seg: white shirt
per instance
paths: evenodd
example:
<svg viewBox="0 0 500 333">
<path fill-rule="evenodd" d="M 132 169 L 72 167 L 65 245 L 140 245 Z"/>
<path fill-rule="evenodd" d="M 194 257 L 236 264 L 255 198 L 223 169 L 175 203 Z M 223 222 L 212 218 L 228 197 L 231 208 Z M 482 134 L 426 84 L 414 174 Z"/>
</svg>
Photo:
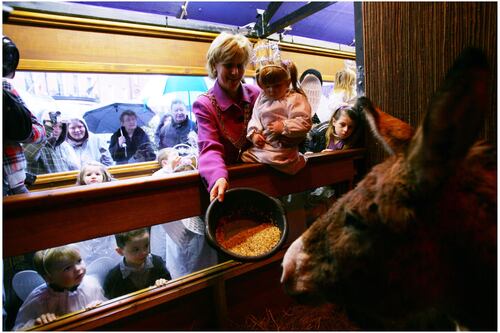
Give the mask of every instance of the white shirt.
<svg viewBox="0 0 500 333">
<path fill-rule="evenodd" d="M 95 301 L 106 301 L 102 288 L 97 280 L 90 276 L 84 276 L 82 282 L 75 291 L 68 291 L 58 292 L 43 284 L 36 288 L 31 292 L 23 303 L 17 315 L 14 330 L 25 330 L 35 325 L 35 319 L 46 313 L 53 313 L 58 316 L 84 309 L 89 304 Z"/>
</svg>

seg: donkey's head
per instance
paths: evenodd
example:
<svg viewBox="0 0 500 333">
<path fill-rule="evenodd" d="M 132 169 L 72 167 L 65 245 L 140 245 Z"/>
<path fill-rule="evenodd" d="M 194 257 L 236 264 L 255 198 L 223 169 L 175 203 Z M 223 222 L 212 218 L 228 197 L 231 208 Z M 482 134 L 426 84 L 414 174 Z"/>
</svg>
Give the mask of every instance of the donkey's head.
<svg viewBox="0 0 500 333">
<path fill-rule="evenodd" d="M 375 135 L 392 154 L 386 161 L 378 165 L 351 191 L 342 197 L 300 237 L 290 247 L 284 257 L 282 281 L 289 293 L 304 301 L 329 300 L 345 305 L 357 315 L 387 325 L 406 319 L 417 313 L 432 312 L 443 313 L 472 328 L 496 328 L 496 158 L 486 146 L 474 144 L 482 124 L 486 107 L 488 68 L 484 55 L 479 50 L 467 49 L 459 58 L 449 73 L 442 88 L 433 99 L 423 123 L 415 132 L 406 124 L 376 109 L 367 98 L 359 98 L 356 106 L 362 109 Z"/>
</svg>

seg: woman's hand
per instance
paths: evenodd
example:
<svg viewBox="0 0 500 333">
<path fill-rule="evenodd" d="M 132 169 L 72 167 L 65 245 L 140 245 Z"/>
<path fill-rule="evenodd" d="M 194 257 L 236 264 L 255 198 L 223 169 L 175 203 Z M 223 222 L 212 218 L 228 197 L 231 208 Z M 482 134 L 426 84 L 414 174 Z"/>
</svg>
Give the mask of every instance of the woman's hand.
<svg viewBox="0 0 500 333">
<path fill-rule="evenodd" d="M 214 200 L 216 197 L 221 203 L 224 199 L 224 195 L 226 191 L 228 188 L 228 183 L 226 179 L 224 178 L 219 178 L 215 183 L 210 192 L 210 201 Z"/>
<path fill-rule="evenodd" d="M 43 314 L 39 317 L 35 319 L 35 323 L 36 325 L 45 324 L 49 323 L 53 321 L 57 318 L 55 314 L 53 313 L 45 313 L 47 314 Z"/>
<path fill-rule="evenodd" d="M 252 141 L 255 146 L 261 148 L 265 145 L 266 141 L 264 136 L 260 133 L 254 133 L 251 138 Z"/>
</svg>

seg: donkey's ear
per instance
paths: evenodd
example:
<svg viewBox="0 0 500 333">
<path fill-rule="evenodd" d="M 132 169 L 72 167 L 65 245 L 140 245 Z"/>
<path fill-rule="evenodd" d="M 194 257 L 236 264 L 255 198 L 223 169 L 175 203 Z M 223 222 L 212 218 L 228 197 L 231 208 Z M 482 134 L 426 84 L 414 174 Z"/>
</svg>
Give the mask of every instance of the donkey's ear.
<svg viewBox="0 0 500 333">
<path fill-rule="evenodd" d="M 381 111 L 373 106 L 372 102 L 367 97 L 359 97 L 356 102 L 354 108 L 364 115 L 366 120 L 370 127 L 375 137 L 381 142 L 388 153 L 393 154 L 404 150 L 413 136 L 414 132 L 413 128 L 408 124 L 399 119 Z"/>
<path fill-rule="evenodd" d="M 443 85 L 433 98 L 423 122 L 412 141 L 408 151 L 408 161 L 416 177 L 417 182 L 422 190 L 431 190 L 435 188 L 451 174 L 454 167 L 464 158 L 480 132 L 488 102 L 488 84 L 489 70 L 487 60 L 483 52 L 477 49 L 469 48 L 462 52 L 447 75 Z"/>
</svg>

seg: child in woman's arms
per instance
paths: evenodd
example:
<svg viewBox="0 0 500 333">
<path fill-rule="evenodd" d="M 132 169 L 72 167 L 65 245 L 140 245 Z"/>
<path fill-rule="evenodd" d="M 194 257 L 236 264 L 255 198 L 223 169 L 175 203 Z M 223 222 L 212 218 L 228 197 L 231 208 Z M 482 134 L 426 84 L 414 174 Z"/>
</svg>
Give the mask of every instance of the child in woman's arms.
<svg viewBox="0 0 500 333">
<path fill-rule="evenodd" d="M 116 251 L 125 258 L 107 274 L 104 285 L 105 295 L 110 299 L 152 286 L 163 286 L 172 278 L 166 267 L 164 262 L 160 257 L 150 253 L 150 233 L 147 227 L 115 235 L 117 247 Z"/>
<path fill-rule="evenodd" d="M 297 69 L 291 61 L 281 61 L 277 64 L 266 64 L 258 72 L 256 79 L 262 91 L 256 101 L 251 119 L 248 124 L 247 131 L 247 137 L 255 145 L 243 153 L 241 158 L 245 162 L 256 162 L 268 164 L 278 170 L 288 174 L 295 174 L 306 165 L 306 160 L 299 150 L 298 146 L 305 138 L 312 125 L 311 116 L 311 108 L 303 91 L 297 85 Z"/>
<path fill-rule="evenodd" d="M 46 282 L 33 290 L 23 303 L 17 315 L 14 330 L 25 330 L 35 325 L 44 324 L 54 321 L 59 316 L 86 308 L 92 308 L 106 300 L 102 289 L 97 280 L 92 277 L 86 275 L 86 268 L 78 250 L 71 246 L 63 246 L 35 252 L 34 265 L 37 272 L 43 277 Z"/>
</svg>

